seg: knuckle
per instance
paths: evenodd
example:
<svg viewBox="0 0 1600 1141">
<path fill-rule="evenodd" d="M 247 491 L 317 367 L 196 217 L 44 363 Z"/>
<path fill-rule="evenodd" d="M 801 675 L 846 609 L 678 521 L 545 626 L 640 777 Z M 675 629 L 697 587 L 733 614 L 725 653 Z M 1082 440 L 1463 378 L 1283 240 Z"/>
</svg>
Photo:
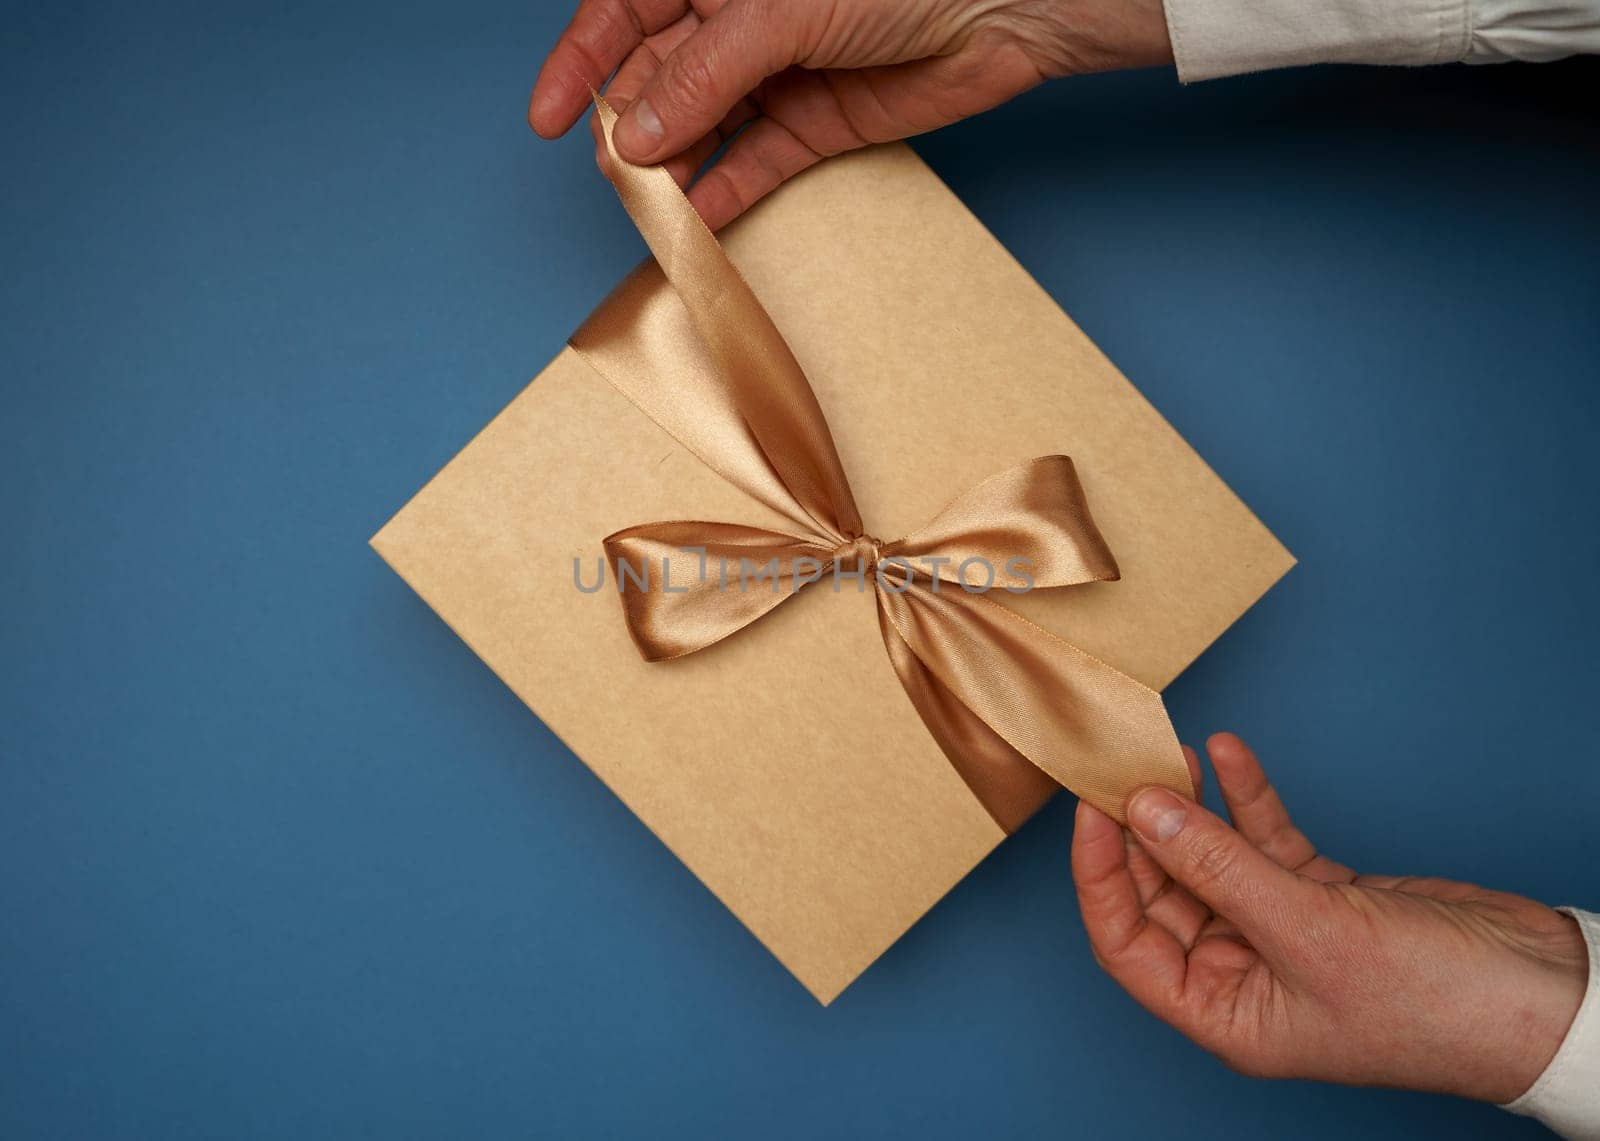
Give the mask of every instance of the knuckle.
<svg viewBox="0 0 1600 1141">
<path fill-rule="evenodd" d="M 1275 858 L 1292 860 L 1296 866 L 1303 864 L 1314 858 L 1317 853 L 1315 848 L 1293 823 L 1286 819 L 1276 823 L 1258 843 L 1258 847 L 1270 854 Z"/>
<path fill-rule="evenodd" d="M 662 85 L 662 92 L 673 109 L 691 113 L 707 109 L 715 105 L 719 82 L 719 72 L 714 54 L 708 52 L 680 53 L 671 57 L 674 62 Z"/>
<path fill-rule="evenodd" d="M 1235 853 L 1230 845 L 1211 838 L 1199 842 L 1190 852 L 1187 860 L 1192 884 L 1201 888 L 1222 886 L 1231 881 L 1237 861 Z"/>
<path fill-rule="evenodd" d="M 626 47 L 634 27 L 627 5 L 599 4 L 582 5 L 578 18 L 574 20 L 570 40 L 587 62 L 602 68 L 607 60 Z"/>
<path fill-rule="evenodd" d="M 1274 823 L 1257 844 L 1262 847 L 1275 846 L 1285 847 L 1295 843 L 1299 838 L 1297 830 L 1293 824 L 1286 820 L 1280 820 Z"/>
<path fill-rule="evenodd" d="M 749 207 L 750 203 L 746 202 L 737 181 L 719 166 L 715 166 L 701 178 L 701 184 L 707 188 L 703 192 L 715 199 L 719 198 L 729 207 L 738 212 L 742 212 Z"/>
<path fill-rule="evenodd" d="M 1259 775 L 1246 783 L 1237 797 L 1237 806 L 1239 810 L 1244 811 L 1257 807 L 1276 795 L 1273 787 L 1264 775 Z"/>
</svg>

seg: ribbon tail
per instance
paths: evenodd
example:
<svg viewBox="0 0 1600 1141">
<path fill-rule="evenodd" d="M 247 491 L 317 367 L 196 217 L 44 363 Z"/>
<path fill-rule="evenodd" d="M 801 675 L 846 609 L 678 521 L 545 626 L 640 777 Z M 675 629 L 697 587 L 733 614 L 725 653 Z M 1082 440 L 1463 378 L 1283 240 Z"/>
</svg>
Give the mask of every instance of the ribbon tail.
<svg viewBox="0 0 1600 1141">
<path fill-rule="evenodd" d="M 1018 815 L 1038 793 L 998 744 L 1122 824 L 1126 797 L 1140 785 L 1159 784 L 1191 797 L 1195 793 L 1184 757 L 1159 693 L 988 599 L 947 587 L 936 593 L 917 580 L 901 589 L 881 588 L 878 593 L 886 644 L 907 693 L 960 773 L 1003 829 Z M 917 670 L 901 664 L 907 656 L 916 660 Z M 976 782 L 968 771 L 983 770 Z"/>
<path fill-rule="evenodd" d="M 1061 787 L 1056 781 L 1022 755 L 969 708 L 923 664 L 892 623 L 880 598 L 879 621 L 889 659 L 904 689 L 934 739 L 960 777 L 1000 828 L 1009 835 L 1019 828 Z"/>
<path fill-rule="evenodd" d="M 823 411 L 807 378 L 769 315 L 665 168 L 633 166 L 618 156 L 611 138 L 616 115 L 599 95 L 594 98 L 616 192 L 653 254 L 670 290 L 649 270 L 637 274 L 570 339 L 573 347 L 641 410 L 725 479 L 809 529 L 838 541 L 861 533 L 861 520 Z"/>
</svg>

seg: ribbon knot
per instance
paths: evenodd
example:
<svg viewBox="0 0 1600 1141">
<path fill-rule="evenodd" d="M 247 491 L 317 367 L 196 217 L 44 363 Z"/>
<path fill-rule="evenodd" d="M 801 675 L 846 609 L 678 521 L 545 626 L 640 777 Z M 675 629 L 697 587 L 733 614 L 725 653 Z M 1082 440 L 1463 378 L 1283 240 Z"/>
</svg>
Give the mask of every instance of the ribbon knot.
<svg viewBox="0 0 1600 1141">
<path fill-rule="evenodd" d="M 869 534 L 863 533 L 839 546 L 833 553 L 832 560 L 835 565 L 851 570 L 859 569 L 864 574 L 875 570 L 881 557 L 882 542 Z"/>
<path fill-rule="evenodd" d="M 680 521 L 631 526 L 603 540 L 617 574 L 628 630 L 647 661 L 665 661 L 704 649 L 759 619 L 815 579 L 821 565 L 895 566 L 899 572 L 873 592 L 886 653 L 905 692 L 950 763 L 998 825 L 1010 833 L 1062 784 L 1120 821 L 1127 793 L 1147 783 L 1192 793 L 1187 767 L 1158 693 L 988 598 L 989 593 L 1114 581 L 1120 572 L 1092 517 L 1071 459 L 1060 455 L 1040 457 L 1000 472 L 958 497 L 921 529 L 885 544 L 865 531 L 825 417 L 809 382 L 771 319 L 666 171 L 622 161 L 611 142 L 615 113 L 598 95 L 595 99 L 618 195 L 658 260 L 635 271 L 570 340 L 572 345 L 606 380 L 704 464 L 793 525 L 789 532 L 724 522 Z M 768 677 L 733 679 L 757 702 Z"/>
</svg>

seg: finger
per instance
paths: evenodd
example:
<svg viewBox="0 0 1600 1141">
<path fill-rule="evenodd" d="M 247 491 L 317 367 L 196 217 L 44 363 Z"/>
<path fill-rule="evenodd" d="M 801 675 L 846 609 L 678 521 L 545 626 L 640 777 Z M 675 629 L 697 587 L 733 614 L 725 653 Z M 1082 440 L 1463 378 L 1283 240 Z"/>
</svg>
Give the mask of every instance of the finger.
<svg viewBox="0 0 1600 1141">
<path fill-rule="evenodd" d="M 637 97 L 673 50 L 689 39 L 702 23 L 698 14 L 691 10 L 661 30 L 645 38 L 619 65 L 605 88 L 606 99 L 620 112 L 619 104 L 630 102 Z"/>
<path fill-rule="evenodd" d="M 1217 733 L 1207 741 L 1207 750 L 1217 775 L 1218 786 L 1234 827 L 1248 840 L 1281 865 L 1294 868 L 1316 855 L 1314 846 L 1293 824 L 1284 805 L 1253 752 L 1240 738 L 1230 733 Z"/>
<path fill-rule="evenodd" d="M 528 115 L 530 126 L 545 139 L 559 136 L 573 125 L 589 103 L 589 90 L 602 88 L 607 78 L 643 40 L 683 16 L 688 9 L 687 0 L 582 0 L 573 18 L 545 60 L 531 96 Z"/>
<path fill-rule="evenodd" d="M 740 215 L 785 181 L 818 162 L 822 156 L 805 145 L 786 128 L 771 118 L 761 118 L 754 121 L 729 147 L 727 151 L 700 179 L 689 192 L 689 198 L 709 228 L 717 230 Z"/>
<path fill-rule="evenodd" d="M 1223 919 L 1230 920 L 1257 947 L 1283 947 L 1315 905 L 1314 885 L 1279 865 L 1205 808 L 1164 788 L 1149 786 L 1136 791 L 1126 805 L 1129 822 L 1143 846 L 1174 880 Z"/>
<path fill-rule="evenodd" d="M 625 59 L 607 86 L 605 96 L 614 110 L 620 114 L 639 93 L 659 67 L 662 59 L 691 35 L 701 22 L 699 16 L 691 10 L 665 29 L 649 37 Z M 664 165 L 680 187 L 684 186 L 711 156 L 722 141 L 720 133 L 713 133 L 704 137 Z M 596 163 L 602 172 L 610 177 L 610 152 L 606 145 L 598 114 L 590 115 L 591 133 L 594 139 Z"/>
<path fill-rule="evenodd" d="M 1269 781 L 1253 751 L 1236 734 L 1218 733 L 1208 739 L 1207 748 L 1222 795 L 1234 827 L 1248 840 L 1280 865 L 1324 882 L 1347 881 L 1355 874 L 1350 869 L 1318 855 L 1315 846 L 1294 824 L 1278 793 Z"/>
<path fill-rule="evenodd" d="M 715 153 L 721 142 L 720 135 L 713 133 L 702 138 L 686 150 L 660 165 L 671 175 L 680 188 L 685 188 L 698 171 Z M 611 177 L 610 150 L 605 146 L 604 136 L 597 116 L 593 116 L 591 129 L 595 139 L 595 164 L 607 178 Z"/>
<path fill-rule="evenodd" d="M 1165 927 L 1187 951 L 1191 949 L 1199 938 L 1218 929 L 1220 922 L 1207 907 L 1174 881 L 1143 847 L 1131 832 L 1123 830 L 1128 866 L 1141 902 L 1149 918 Z M 1192 746 L 1182 745 L 1182 750 L 1198 800 L 1203 784 L 1203 772 L 1197 752 Z"/>
<path fill-rule="evenodd" d="M 653 163 L 681 150 L 710 131 L 743 98 L 765 79 L 793 63 L 803 55 L 807 26 L 824 6 L 774 3 L 769 0 L 732 0 L 704 21 L 694 35 L 668 56 L 639 98 L 619 120 L 614 135 L 619 154 L 635 163 Z"/>
<path fill-rule="evenodd" d="M 1123 830 L 1129 872 L 1142 907 L 1148 918 L 1166 928 L 1185 949 L 1189 949 L 1212 920 L 1212 913 L 1185 889 L 1174 882 L 1143 848 L 1130 832 Z"/>
<path fill-rule="evenodd" d="M 1124 830 L 1123 834 L 1127 855 L 1127 862 L 1140 902 L 1149 918 L 1161 924 L 1188 950 L 1202 933 L 1215 923 L 1211 911 L 1173 881 L 1130 832 Z M 1199 759 L 1193 747 L 1183 745 L 1182 749 L 1198 799 L 1202 778 Z"/>
<path fill-rule="evenodd" d="M 951 105 L 950 96 L 973 86 L 967 63 L 946 56 L 846 71 L 815 71 L 791 67 L 761 81 L 759 99 L 767 123 L 740 147 L 733 149 L 702 179 L 703 188 L 690 196 L 708 224 L 715 230 L 743 213 L 784 181 L 824 158 L 882 141 L 930 129 L 988 105 L 981 97 L 969 107 Z"/>
<path fill-rule="evenodd" d="M 1085 802 L 1079 802 L 1072 845 L 1072 867 L 1081 913 L 1094 955 L 1103 968 L 1143 1006 L 1162 1017 L 1174 1018 L 1181 1002 L 1186 967 L 1184 949 L 1170 931 L 1146 918 L 1127 865 L 1123 831 L 1113 820 Z"/>
</svg>

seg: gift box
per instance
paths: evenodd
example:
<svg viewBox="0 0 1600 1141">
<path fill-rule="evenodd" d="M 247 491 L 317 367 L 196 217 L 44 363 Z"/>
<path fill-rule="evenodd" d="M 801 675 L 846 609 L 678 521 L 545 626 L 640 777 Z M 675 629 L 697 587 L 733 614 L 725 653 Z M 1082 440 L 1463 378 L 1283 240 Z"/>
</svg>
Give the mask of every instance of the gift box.
<svg viewBox="0 0 1600 1141">
<path fill-rule="evenodd" d="M 1040 783 L 1003 767 L 1014 762 L 1049 790 L 1060 780 L 1114 812 L 1133 783 L 1171 779 L 1176 748 L 1155 696 L 1291 567 L 1293 558 L 908 147 L 890 144 L 830 160 L 792 181 L 719 236 L 737 274 L 716 269 L 716 241 L 660 197 L 639 221 L 671 279 L 650 261 L 608 298 L 566 349 L 371 539 L 379 554 L 822 1003 L 831 1001 L 1043 801 Z M 1061 589 L 1032 589 L 1025 566 L 903 566 L 932 548 L 870 537 L 942 534 L 943 550 L 1004 553 L 1010 524 L 1033 510 L 1071 533 L 1023 553 L 1077 568 Z M 816 405 L 794 414 L 810 437 L 773 448 L 769 418 L 808 381 Z M 799 382 L 768 375 L 790 351 Z M 787 348 L 752 333 L 768 315 Z M 641 574 L 668 573 L 653 596 L 641 592 Z M 793 537 L 777 572 L 765 556 Z M 717 368 L 761 373 L 718 380 Z M 667 193 L 647 179 L 637 194 Z"/>
</svg>

